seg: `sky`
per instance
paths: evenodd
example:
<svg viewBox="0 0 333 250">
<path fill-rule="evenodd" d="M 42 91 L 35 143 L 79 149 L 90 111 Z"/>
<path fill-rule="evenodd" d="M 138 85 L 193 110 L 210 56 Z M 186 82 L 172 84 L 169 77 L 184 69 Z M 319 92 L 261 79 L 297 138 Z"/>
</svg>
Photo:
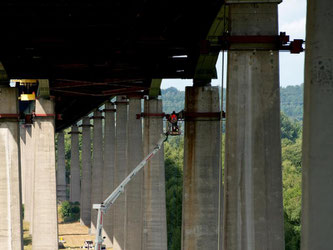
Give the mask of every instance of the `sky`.
<svg viewBox="0 0 333 250">
<path fill-rule="evenodd" d="M 279 6 L 279 28 L 280 32 L 285 32 L 289 35 L 291 40 L 296 39 L 301 39 L 305 40 L 306 9 L 306 0 L 284 0 Z M 283 87 L 291 85 L 298 85 L 304 83 L 304 53 L 298 54 L 291 54 L 288 52 L 280 52 L 280 85 Z M 161 88 L 164 89 L 170 87 L 175 87 L 180 90 L 184 90 L 186 86 L 192 86 L 192 80 L 186 79 L 163 79 Z M 218 79 L 212 79 L 212 85 L 221 85 L 222 71 L 222 53 L 220 53 L 216 66 L 218 74 Z M 227 57 L 225 53 L 224 86 L 226 85 L 226 73 Z"/>
</svg>

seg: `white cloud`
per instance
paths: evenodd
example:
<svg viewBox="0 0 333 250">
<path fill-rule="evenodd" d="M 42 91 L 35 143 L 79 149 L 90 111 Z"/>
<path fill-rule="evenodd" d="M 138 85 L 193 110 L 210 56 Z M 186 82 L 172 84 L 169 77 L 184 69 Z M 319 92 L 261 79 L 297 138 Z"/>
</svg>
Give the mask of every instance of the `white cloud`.
<svg viewBox="0 0 333 250">
<path fill-rule="evenodd" d="M 288 36 L 289 35 L 290 35 L 290 39 L 305 39 L 305 32 L 306 20 L 305 16 L 301 18 L 300 19 L 289 22 L 283 23 L 280 28 L 280 31 L 286 32 Z"/>
<path fill-rule="evenodd" d="M 304 17 L 306 12 L 306 0 L 285 0 L 280 4 L 279 5 L 279 22 L 281 26 L 285 23 L 289 23 Z"/>
</svg>

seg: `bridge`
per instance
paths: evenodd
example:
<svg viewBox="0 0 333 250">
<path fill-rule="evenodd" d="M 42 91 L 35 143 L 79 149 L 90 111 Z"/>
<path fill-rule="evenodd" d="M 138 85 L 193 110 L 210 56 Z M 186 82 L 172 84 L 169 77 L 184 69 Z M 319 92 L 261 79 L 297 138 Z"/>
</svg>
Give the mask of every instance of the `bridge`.
<svg viewBox="0 0 333 250">
<path fill-rule="evenodd" d="M 160 1 L 156 0 L 132 1 L 72 1 L 2 0 L 0 4 L 0 18 L 2 25 L 0 44 L 0 240 L 3 249 L 23 249 L 21 203 L 25 204 L 24 219 L 29 221 L 33 250 L 58 250 L 57 203 L 66 199 L 64 129 L 71 127 L 71 161 L 70 202 L 80 202 L 80 221 L 95 235 L 97 215 L 91 204 L 101 203 L 154 146 L 163 131 L 163 101 L 160 97 L 161 78 L 182 78 L 193 79 L 193 87 L 187 87 L 185 100 L 184 171 L 182 226 L 182 250 L 204 249 L 215 250 L 284 250 L 284 233 L 282 191 L 279 89 L 279 50 L 301 53 L 303 40 L 289 41 L 288 36 L 278 33 L 278 5 L 282 0 L 252 0 Z M 333 112 L 332 39 L 333 5 L 329 0 L 308 0 L 304 97 L 302 221 L 301 250 L 327 250 L 333 247 L 333 212 L 332 180 Z M 116 250 L 167 250 L 167 242 L 164 169 L 164 152 L 159 152 L 129 186 L 104 219 L 105 244 Z M 228 51 L 226 133 L 223 181 L 221 158 L 221 124 L 222 114 L 219 89 L 209 84 L 216 76 L 215 64 L 219 53 L 224 50 Z M 80 171 L 79 133 L 82 133 L 82 166 Z"/>
</svg>

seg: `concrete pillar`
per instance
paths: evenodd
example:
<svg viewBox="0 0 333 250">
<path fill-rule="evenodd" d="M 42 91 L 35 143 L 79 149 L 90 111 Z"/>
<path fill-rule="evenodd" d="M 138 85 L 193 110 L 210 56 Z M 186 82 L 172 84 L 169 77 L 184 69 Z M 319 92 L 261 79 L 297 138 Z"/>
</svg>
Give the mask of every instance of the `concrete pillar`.
<svg viewBox="0 0 333 250">
<path fill-rule="evenodd" d="M 126 224 L 126 239 L 125 250 L 140 250 L 142 242 L 143 222 L 143 211 L 142 207 L 143 189 L 143 171 L 140 171 L 135 177 L 128 185 L 126 191 L 126 203 L 127 207 Z M 137 119 L 136 115 L 141 113 L 141 97 L 131 97 L 129 100 L 128 127 L 128 157 L 127 172 L 129 173 L 142 161 L 143 157 L 142 130 L 142 123 L 141 119 Z"/>
<path fill-rule="evenodd" d="M 19 127 L 17 118 L 1 118 L 0 121 L 0 236 L 1 248 L 14 250 L 19 249 L 23 249 L 22 234 L 21 201 L 20 178 L 19 147 Z M 18 114 L 17 88 L 0 87 L 0 114 Z"/>
<path fill-rule="evenodd" d="M 24 219 L 30 223 L 30 228 L 31 230 L 32 220 L 32 204 L 33 188 L 33 184 L 32 177 L 33 179 L 34 161 L 34 147 L 32 135 L 32 125 L 25 125 L 25 129 L 26 133 L 25 138 L 25 146 L 26 150 L 25 159 L 26 168 L 25 179 L 26 192 L 25 197 Z"/>
<path fill-rule="evenodd" d="M 66 178 L 65 159 L 65 151 L 64 138 L 64 134 L 62 131 L 58 133 L 57 142 L 57 197 L 58 201 L 63 201 L 67 200 L 66 189 Z"/>
<path fill-rule="evenodd" d="M 115 159 L 115 113 L 114 104 L 107 102 L 104 110 L 105 114 L 104 133 L 104 157 L 103 180 L 103 201 L 111 194 L 114 189 L 113 181 L 114 177 Z M 113 207 L 113 205 L 104 216 L 103 221 L 103 236 L 105 236 L 104 244 L 108 247 L 112 247 L 113 237 Z"/>
<path fill-rule="evenodd" d="M 144 227 L 142 249 L 147 250 L 166 250 L 167 248 L 166 208 L 165 195 L 165 181 L 164 158 L 164 147 L 149 161 L 147 166 L 144 169 L 144 203 L 143 207 L 144 211 Z M 163 131 L 163 117 L 149 116 L 144 118 L 144 136 L 143 140 L 144 144 L 144 155 L 147 155 L 154 147 L 160 138 L 161 134 Z M 146 100 L 144 104 L 144 113 L 162 113 L 162 100 L 154 99 Z"/>
<path fill-rule="evenodd" d="M 34 187 L 33 222 L 33 235 L 32 250 L 51 250 L 58 249 L 57 209 L 56 192 L 55 154 L 55 137 L 54 116 L 44 116 L 50 114 L 54 114 L 54 101 L 41 98 L 36 100 L 36 106 L 35 111 L 37 115 L 34 122 L 35 151 Z"/>
<path fill-rule="evenodd" d="M 91 210 L 92 206 L 91 199 L 91 129 L 90 118 L 84 116 L 82 124 L 82 177 L 81 188 L 80 211 L 80 220 L 81 224 L 90 227 L 91 225 Z"/>
<path fill-rule="evenodd" d="M 26 205 L 25 204 L 26 187 L 25 182 L 26 184 L 26 159 L 25 161 L 27 151 L 26 148 L 26 129 L 24 124 L 20 124 L 19 128 L 20 140 L 20 158 L 21 176 L 21 188 L 22 200 L 22 204 Z"/>
<path fill-rule="evenodd" d="M 29 211 L 30 209 L 30 214 L 29 219 L 30 217 L 29 223 L 30 221 L 29 228 L 29 232 L 31 236 L 33 233 L 34 204 L 34 199 L 35 195 L 34 191 L 35 169 L 35 159 L 36 155 L 35 150 L 35 144 L 36 138 L 35 140 L 36 129 L 36 125 L 35 123 L 30 126 L 30 144 L 28 140 L 28 146 L 29 144 L 31 149 L 28 160 L 30 171 L 31 178 L 29 179 L 31 180 L 29 186 L 30 194 L 30 206 Z"/>
<path fill-rule="evenodd" d="M 70 175 L 70 201 L 73 202 L 80 202 L 80 172 L 79 143 L 79 134 L 78 127 L 75 125 L 74 127 L 73 125 L 70 133 L 71 135 L 71 156 Z"/>
<path fill-rule="evenodd" d="M 117 96 L 116 103 L 117 107 L 116 120 L 116 158 L 115 167 L 114 184 L 116 188 L 124 179 L 127 175 L 127 144 L 128 140 L 127 131 L 127 114 L 128 116 L 127 105 L 128 103 L 126 97 L 122 96 Z M 125 237 L 126 233 L 125 229 L 126 217 L 126 203 L 125 194 L 121 194 L 117 200 L 114 205 L 114 227 L 113 250 L 121 250 L 125 249 Z"/>
<path fill-rule="evenodd" d="M 219 171 L 220 163 L 221 143 L 219 114 L 219 91 L 217 87 L 205 86 L 207 87 L 186 87 L 185 111 L 195 115 L 185 121 L 184 154 L 184 171 L 183 194 L 182 245 L 182 250 L 196 250 L 203 249 L 218 250 L 219 204 Z M 200 113 L 212 113 L 212 117 L 200 117 Z"/>
<path fill-rule="evenodd" d="M 225 188 L 224 219 L 224 235 L 223 240 L 224 250 L 279 250 L 284 249 L 284 233 L 282 193 L 280 123 L 279 70 L 279 51 L 248 51 L 229 51 L 228 59 L 227 104 L 226 135 L 224 181 Z M 278 35 L 278 11 L 276 3 L 267 3 L 265 4 L 230 4 L 230 13 L 231 35 Z"/>
<path fill-rule="evenodd" d="M 103 140 L 102 121 L 103 117 L 101 112 L 99 110 L 95 110 L 93 118 L 94 122 L 93 135 L 93 153 L 92 176 L 91 203 L 91 234 L 95 234 L 97 218 L 97 210 L 92 209 L 92 204 L 100 204 L 103 200 L 102 194 L 103 190 Z"/>
<path fill-rule="evenodd" d="M 307 35 L 306 39 L 304 101 L 303 153 L 302 208 L 302 227 L 301 250 L 322 250 L 331 249 L 333 245 L 333 219 L 332 215 L 333 207 L 333 198 L 332 194 L 333 188 L 333 156 L 332 152 L 333 144 L 333 75 L 332 71 L 333 65 L 333 51 L 331 38 L 333 37 L 333 32 L 331 25 L 333 18 L 333 6 L 331 1 L 327 0 L 308 0 L 307 11 Z"/>
</svg>

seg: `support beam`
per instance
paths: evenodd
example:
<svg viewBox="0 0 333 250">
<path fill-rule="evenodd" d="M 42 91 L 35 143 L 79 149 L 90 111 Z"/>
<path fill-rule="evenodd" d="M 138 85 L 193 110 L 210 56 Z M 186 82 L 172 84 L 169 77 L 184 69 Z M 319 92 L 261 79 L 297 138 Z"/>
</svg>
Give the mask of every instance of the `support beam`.
<svg viewBox="0 0 333 250">
<path fill-rule="evenodd" d="M 64 135 L 63 131 L 58 133 L 57 142 L 57 197 L 58 201 L 63 201 L 67 200 L 66 187 L 66 178 L 65 159 L 65 150 L 64 139 Z"/>
<path fill-rule="evenodd" d="M 184 172 L 183 195 L 182 245 L 182 250 L 194 250 L 204 249 L 218 250 L 219 205 L 219 174 L 221 147 L 220 124 L 219 118 L 213 117 L 205 118 L 201 117 L 197 117 L 186 120 L 185 125 L 184 152 Z M 196 113 L 219 112 L 219 91 L 217 87 L 205 86 L 207 87 L 186 87 L 185 111 L 191 113 Z"/>
<path fill-rule="evenodd" d="M 281 152 L 280 129 L 279 64 L 279 53 L 272 51 L 248 51 L 229 51 L 228 57 L 227 105 L 226 140 L 226 151 L 224 175 L 225 194 L 223 240 L 224 250 L 279 250 L 284 249 L 284 232 L 282 194 Z M 230 4 L 230 13 L 231 35 L 278 35 L 278 11 L 276 3 L 266 3 L 264 4 Z"/>
<path fill-rule="evenodd" d="M 128 184 L 126 192 L 127 213 L 126 216 L 126 250 L 140 250 L 142 242 L 143 222 L 142 197 L 143 197 L 143 171 L 140 171 L 130 183 Z M 137 119 L 136 115 L 141 113 L 141 97 L 131 97 L 129 100 L 128 129 L 128 157 L 127 172 L 129 173 L 141 162 L 143 158 L 142 129 L 142 123 L 141 119 Z"/>
<path fill-rule="evenodd" d="M 19 129 L 18 120 L 14 118 L 9 119 L 0 119 L 0 237 L 1 247 L 4 249 L 16 249 L 20 250 L 23 249 L 22 233 L 21 202 L 20 177 L 19 146 Z M 17 88 L 0 87 L 0 114 L 18 114 Z"/>
<path fill-rule="evenodd" d="M 322 250 L 331 249 L 333 245 L 333 219 L 332 215 L 333 207 L 333 198 L 332 194 L 333 186 L 333 156 L 332 152 L 333 144 L 333 70 L 333 46 L 332 44 L 333 32 L 331 25 L 333 21 L 333 6 L 331 1 L 327 0 L 308 0 L 307 11 L 307 29 L 305 62 L 304 109 L 303 148 L 303 154 L 302 167 L 303 173 L 302 186 L 302 227 L 301 250 Z"/>
<path fill-rule="evenodd" d="M 91 207 L 91 234 L 95 234 L 96 229 L 97 215 L 97 210 L 93 209 L 92 208 L 92 204 L 99 204 L 103 201 L 102 193 L 103 191 L 103 140 L 102 121 L 103 117 L 101 112 L 99 110 L 95 110 L 93 118 L 94 123 L 93 134 L 93 156 L 92 175 L 92 179 L 91 202 L 92 202 Z"/>
<path fill-rule="evenodd" d="M 144 208 L 144 219 L 143 245 L 142 249 L 147 250 L 166 250 L 167 248 L 166 208 L 165 195 L 165 181 L 164 158 L 164 149 L 162 148 L 148 163 L 144 170 Z M 160 137 L 163 132 L 163 117 L 149 116 L 144 118 L 144 155 L 147 155 L 155 146 Z M 162 100 L 156 99 L 149 100 L 145 100 L 144 107 L 144 113 L 162 113 Z"/>
<path fill-rule="evenodd" d="M 125 178 L 127 174 L 127 158 L 128 160 L 127 149 L 128 138 L 127 131 L 127 117 L 128 113 L 127 106 L 127 100 L 125 96 L 117 96 L 117 100 L 116 104 L 117 106 L 116 121 L 116 157 L 115 170 L 114 183 L 115 187 L 119 185 Z M 113 250 L 125 250 L 125 240 L 126 206 L 126 202 L 125 195 L 121 195 L 115 203 L 114 208 L 114 227 Z"/>
<path fill-rule="evenodd" d="M 80 211 L 80 220 L 81 224 L 86 226 L 90 228 L 91 224 L 91 210 L 92 206 L 91 199 L 91 126 L 89 117 L 84 117 L 82 124 L 82 177 L 81 188 Z"/>
<path fill-rule="evenodd" d="M 70 201 L 73 202 L 80 202 L 80 164 L 79 153 L 79 134 L 78 127 L 75 125 L 74 127 L 73 125 L 70 133 L 71 135 L 71 156 L 70 175 Z"/>
<path fill-rule="evenodd" d="M 32 240 L 33 250 L 51 250 L 58 249 L 58 238 L 57 215 L 56 186 L 55 159 L 55 133 L 54 116 L 36 116 L 34 124 L 35 150 L 34 190 L 33 219 L 33 242 Z M 49 99 L 39 98 L 36 101 L 35 113 L 43 115 L 50 114 L 54 114 L 54 101 Z"/>
<path fill-rule="evenodd" d="M 115 163 L 115 108 L 113 103 L 107 102 L 104 110 L 105 114 L 104 133 L 104 157 L 103 180 L 103 200 L 105 200 L 112 192 L 114 188 L 113 181 L 114 177 Z M 113 205 L 108 212 L 104 215 L 103 224 L 103 236 L 105 236 L 104 244 L 108 247 L 112 247 L 113 237 Z"/>
</svg>

